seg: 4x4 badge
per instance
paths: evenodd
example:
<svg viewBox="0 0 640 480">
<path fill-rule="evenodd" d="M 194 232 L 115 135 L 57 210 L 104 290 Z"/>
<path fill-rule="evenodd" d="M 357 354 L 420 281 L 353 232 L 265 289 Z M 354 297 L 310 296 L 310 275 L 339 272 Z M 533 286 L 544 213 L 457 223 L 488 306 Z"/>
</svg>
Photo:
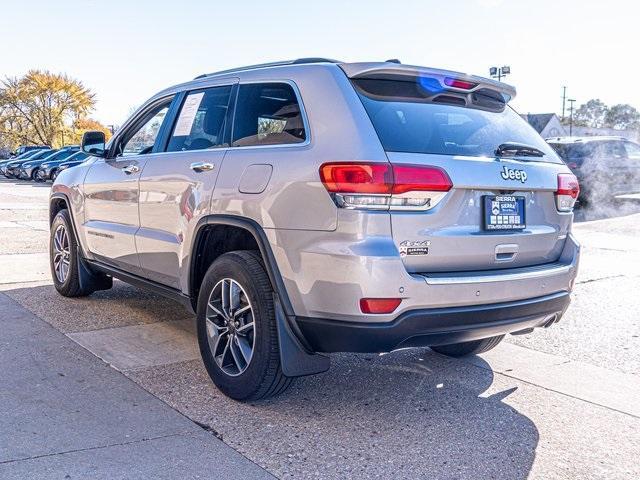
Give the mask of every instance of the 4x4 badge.
<svg viewBox="0 0 640 480">
<path fill-rule="evenodd" d="M 527 178 L 527 173 L 523 170 L 507 168 L 505 165 L 500 173 L 501 177 L 505 180 L 518 180 L 522 183 L 526 182 Z"/>
</svg>

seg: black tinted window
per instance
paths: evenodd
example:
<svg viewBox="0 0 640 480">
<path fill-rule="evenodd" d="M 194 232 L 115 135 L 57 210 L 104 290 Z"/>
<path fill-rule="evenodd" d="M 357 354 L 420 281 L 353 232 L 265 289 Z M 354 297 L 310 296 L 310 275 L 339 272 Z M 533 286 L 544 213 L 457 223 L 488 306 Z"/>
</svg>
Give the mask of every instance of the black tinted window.
<svg viewBox="0 0 640 480">
<path fill-rule="evenodd" d="M 581 143 L 552 143 L 550 144 L 565 162 L 570 163 L 574 163 L 577 165 L 581 165 L 585 159 L 590 158 L 594 155 L 594 145 L 591 143 L 579 144 Z"/>
<path fill-rule="evenodd" d="M 446 94 L 436 96 L 420 95 L 421 89 L 411 82 L 384 80 L 377 80 L 368 82 L 366 91 L 359 83 L 356 88 L 383 146 L 386 151 L 467 156 L 493 157 L 500 144 L 511 142 L 532 146 L 542 151 L 545 155 L 538 159 L 526 158 L 530 161 L 562 162 L 557 155 L 532 127 L 510 108 L 502 104 L 502 109 L 488 110 L 468 107 L 456 104 L 456 98 Z M 478 92 L 478 105 L 498 103 L 498 98 L 493 99 L 482 92 Z"/>
<path fill-rule="evenodd" d="M 222 86 L 191 92 L 186 96 L 173 129 L 168 146 L 166 151 L 183 151 L 207 149 L 224 145 L 224 135 L 229 102 L 232 86 Z"/>
<path fill-rule="evenodd" d="M 306 134 L 301 109 L 293 89 L 289 84 L 270 83 L 268 84 L 249 84 L 240 86 L 233 129 L 233 146 L 270 145 L 300 143 L 306 139 Z"/>
</svg>

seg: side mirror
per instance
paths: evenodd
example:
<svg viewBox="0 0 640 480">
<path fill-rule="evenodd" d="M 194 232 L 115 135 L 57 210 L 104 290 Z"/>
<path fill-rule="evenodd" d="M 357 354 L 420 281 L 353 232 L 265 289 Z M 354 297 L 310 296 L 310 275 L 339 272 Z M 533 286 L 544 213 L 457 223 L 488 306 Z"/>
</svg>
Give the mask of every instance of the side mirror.
<svg viewBox="0 0 640 480">
<path fill-rule="evenodd" d="M 83 134 L 81 145 L 81 150 L 85 153 L 89 155 L 100 157 L 104 157 L 106 154 L 106 149 L 105 145 L 106 143 L 105 136 L 104 132 L 100 131 L 88 131 Z"/>
</svg>

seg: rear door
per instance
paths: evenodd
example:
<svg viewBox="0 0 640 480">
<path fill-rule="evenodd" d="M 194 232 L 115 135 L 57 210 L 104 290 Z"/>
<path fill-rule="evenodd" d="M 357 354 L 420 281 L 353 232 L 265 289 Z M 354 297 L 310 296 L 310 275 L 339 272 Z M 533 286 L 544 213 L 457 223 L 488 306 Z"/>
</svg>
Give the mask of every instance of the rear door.
<svg viewBox="0 0 640 480">
<path fill-rule="evenodd" d="M 180 280 L 188 277 L 188 262 L 192 240 L 191 235 L 195 232 L 198 220 L 209 212 L 211 198 L 229 143 L 231 121 L 230 116 L 230 104 L 235 93 L 236 80 L 228 79 L 209 87 L 190 91 L 180 96 L 172 113 L 163 140 L 162 152 L 147 161 L 140 177 L 140 228 L 136 234 L 136 242 L 142 268 L 147 278 L 177 289 L 181 288 Z"/>
<path fill-rule="evenodd" d="M 139 179 L 146 162 L 157 155 L 154 150 L 158 136 L 172 101 L 173 97 L 166 97 L 152 104 L 138 115 L 114 140 L 111 144 L 108 158 L 99 160 L 92 164 L 85 179 L 84 186 L 85 195 L 83 228 L 89 251 L 99 260 L 137 275 L 142 272 L 135 243 L 135 234 L 140 227 L 138 206 L 139 196 Z"/>
<path fill-rule="evenodd" d="M 559 213 L 554 203 L 559 171 L 568 171 L 557 155 L 523 119 L 507 106 L 486 108 L 468 106 L 467 94 L 431 92 L 429 83 L 421 77 L 419 85 L 389 79 L 354 82 L 390 161 L 395 166 L 434 166 L 443 169 L 448 175 L 453 186 L 446 194 L 435 192 L 420 206 L 391 207 L 392 234 L 407 269 L 412 272 L 444 272 L 486 270 L 536 265 L 557 261 L 562 250 L 572 215 Z M 517 152 L 507 155 L 496 155 L 499 145 L 513 143 L 533 147 L 539 156 L 526 156 Z"/>
</svg>

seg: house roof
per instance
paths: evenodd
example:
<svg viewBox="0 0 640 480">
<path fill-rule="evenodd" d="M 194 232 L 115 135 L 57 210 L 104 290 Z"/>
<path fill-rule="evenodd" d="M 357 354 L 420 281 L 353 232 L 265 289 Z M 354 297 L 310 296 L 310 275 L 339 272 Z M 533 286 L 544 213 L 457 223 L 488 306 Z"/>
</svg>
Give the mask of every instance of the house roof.
<svg viewBox="0 0 640 480">
<path fill-rule="evenodd" d="M 520 115 L 539 133 L 541 133 L 555 115 L 554 113 L 546 113 L 544 114 L 526 114 Z"/>
</svg>

